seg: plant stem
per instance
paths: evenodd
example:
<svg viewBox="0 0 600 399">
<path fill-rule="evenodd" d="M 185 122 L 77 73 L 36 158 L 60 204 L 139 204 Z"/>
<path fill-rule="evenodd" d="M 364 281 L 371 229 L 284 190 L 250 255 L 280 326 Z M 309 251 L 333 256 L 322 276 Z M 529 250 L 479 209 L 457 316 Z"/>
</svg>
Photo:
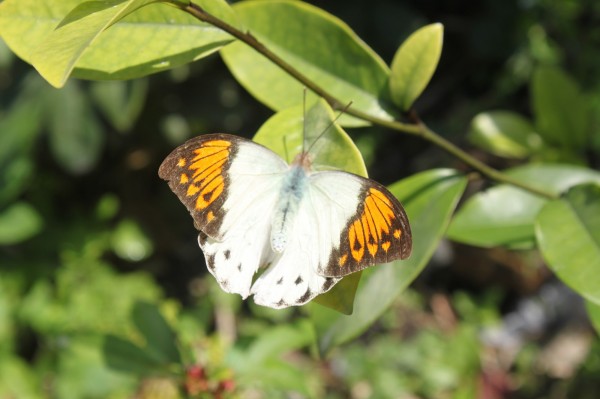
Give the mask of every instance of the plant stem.
<svg viewBox="0 0 600 399">
<path fill-rule="evenodd" d="M 379 118 L 351 107 L 338 99 L 303 74 L 264 45 L 250 33 L 241 31 L 228 23 L 212 15 L 194 3 L 184 4 L 177 2 L 170 3 L 187 12 L 199 20 L 210 24 L 228 33 L 232 36 L 248 45 L 274 63 L 299 82 L 329 103 L 331 107 L 337 110 L 345 109 L 345 113 L 383 127 L 420 137 L 443 149 L 486 177 L 497 182 L 513 185 L 536 195 L 550 199 L 559 198 L 556 194 L 534 187 L 497 170 L 476 159 L 454 144 L 430 129 L 413 114 L 416 123 L 406 123 Z"/>
</svg>

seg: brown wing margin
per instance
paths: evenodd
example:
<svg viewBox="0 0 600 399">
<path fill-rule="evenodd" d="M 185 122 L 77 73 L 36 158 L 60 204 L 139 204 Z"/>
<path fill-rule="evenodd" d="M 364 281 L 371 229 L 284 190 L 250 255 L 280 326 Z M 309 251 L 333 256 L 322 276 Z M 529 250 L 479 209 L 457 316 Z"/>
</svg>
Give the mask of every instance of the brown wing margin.
<svg viewBox="0 0 600 399">
<path fill-rule="evenodd" d="M 187 208 L 194 220 L 195 227 L 209 236 L 218 237 L 224 213 L 222 206 L 227 196 L 229 181 L 227 171 L 237 150 L 237 143 L 245 139 L 236 136 L 225 134 L 209 134 L 196 137 L 189 140 L 171 152 L 162 163 L 158 173 L 161 178 L 168 181 L 169 186 Z"/>
<path fill-rule="evenodd" d="M 329 277 L 340 277 L 376 264 L 390 262 L 397 259 L 405 259 L 409 257 L 412 249 L 412 237 L 408 218 L 400 202 L 382 185 L 372 180 L 366 180 L 360 196 L 355 217 L 349 220 L 340 237 L 340 243 L 337 250 L 332 251 L 325 273 Z"/>
</svg>

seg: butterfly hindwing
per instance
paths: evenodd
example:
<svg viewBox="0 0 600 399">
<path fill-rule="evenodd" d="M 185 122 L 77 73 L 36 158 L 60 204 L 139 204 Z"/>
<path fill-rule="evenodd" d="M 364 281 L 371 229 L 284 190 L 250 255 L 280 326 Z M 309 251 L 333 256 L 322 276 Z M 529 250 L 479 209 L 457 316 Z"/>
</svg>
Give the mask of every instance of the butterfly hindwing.
<svg viewBox="0 0 600 399">
<path fill-rule="evenodd" d="M 340 208 L 339 212 L 348 216 L 343 223 L 333 221 L 329 223 L 338 229 L 331 233 L 333 242 L 326 258 L 322 256 L 319 265 L 319 273 L 325 276 L 341 277 L 379 263 L 386 263 L 398 259 L 404 259 L 409 257 L 412 245 L 411 233 L 407 215 L 399 201 L 382 185 L 372 180 L 344 172 L 322 172 L 314 175 L 319 188 L 331 198 L 332 208 L 336 207 Z M 342 184 L 358 186 L 357 192 L 351 201 L 344 201 L 343 197 L 334 196 L 340 190 L 336 185 Z"/>
</svg>

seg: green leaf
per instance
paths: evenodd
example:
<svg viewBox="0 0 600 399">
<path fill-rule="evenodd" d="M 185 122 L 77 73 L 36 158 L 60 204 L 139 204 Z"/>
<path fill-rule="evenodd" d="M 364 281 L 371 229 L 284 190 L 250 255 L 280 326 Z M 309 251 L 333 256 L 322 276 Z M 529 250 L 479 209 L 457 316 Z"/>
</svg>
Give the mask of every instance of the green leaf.
<svg viewBox="0 0 600 399">
<path fill-rule="evenodd" d="M 352 103 L 352 107 L 387 120 L 394 119 L 394 112 L 388 101 L 386 88 L 389 71 L 386 65 L 370 48 L 365 45 L 347 25 L 335 17 L 311 5 L 298 1 L 274 0 L 235 3 L 234 8 L 248 31 L 268 48 L 311 80 L 328 91 L 343 104 Z M 240 42 L 235 42 L 223 49 L 221 53 L 228 67 L 239 82 L 256 98 L 274 110 L 281 110 L 303 103 L 303 85 L 251 48 Z M 345 125 L 365 125 L 363 121 L 343 115 L 339 122 Z"/>
<path fill-rule="evenodd" d="M 95 82 L 91 87 L 91 94 L 94 101 L 105 116 L 118 131 L 122 132 L 126 132 L 133 126 L 144 107 L 148 88 L 148 80 L 144 79 L 137 79 L 130 81 L 111 81 Z"/>
<path fill-rule="evenodd" d="M 51 84 L 56 87 L 62 87 L 84 51 L 94 42 L 103 31 L 129 14 L 142 7 L 159 0 L 113 0 L 111 1 L 90 1 L 81 4 L 71 11 L 47 37 L 43 40 L 32 54 L 32 63 L 43 77 Z"/>
<path fill-rule="evenodd" d="M 396 298 L 418 275 L 428 262 L 444 233 L 454 209 L 466 186 L 466 178 L 449 169 L 439 169 L 420 173 L 390 186 L 390 191 L 403 202 L 411 224 L 413 243 L 412 255 L 409 259 L 381 265 L 363 271 L 363 278 L 355 300 L 354 313 L 350 316 L 341 316 L 323 308 L 311 307 L 311 315 L 317 327 L 319 338 L 319 349 L 323 354 L 333 347 L 350 340 L 364 331 L 387 309 Z"/>
<path fill-rule="evenodd" d="M 90 171 L 95 165 L 99 158 L 104 145 L 105 138 L 100 125 L 93 112 L 87 98 L 76 83 L 72 82 L 62 90 L 53 93 L 51 106 L 49 138 L 50 148 L 57 162 L 68 171 L 74 174 L 83 174 Z"/>
<path fill-rule="evenodd" d="M 32 237 L 39 233 L 43 227 L 43 220 L 37 211 L 30 205 L 24 202 L 17 202 L 0 212 L 0 245 L 7 245 L 16 244 Z"/>
<path fill-rule="evenodd" d="M 600 306 L 600 239 L 600 184 L 583 184 L 572 188 L 560 199 L 552 201 L 546 204 L 537 217 L 535 225 L 536 236 L 541 252 L 549 267 L 568 285 L 588 300 Z"/>
<path fill-rule="evenodd" d="M 304 148 L 314 145 L 310 150 L 315 170 L 323 170 L 340 169 L 363 176 L 367 176 L 367 172 L 359 150 L 344 130 L 336 124 L 332 124 L 334 117 L 333 111 L 324 100 L 320 99 L 309 108 L 304 116 L 302 106 L 295 106 L 278 112 L 263 124 L 254 137 L 254 141 L 271 149 L 289 162 Z M 356 289 L 361 273 L 356 273 L 349 278 L 345 278 L 340 282 L 329 292 L 318 297 L 313 301 L 344 313 L 351 313 Z M 315 141 L 326 130 L 328 131 Z M 303 139 L 305 143 L 303 148 Z"/>
<path fill-rule="evenodd" d="M 480 148 L 498 156 L 521 159 L 529 156 L 541 147 L 542 143 L 542 138 L 536 133 L 532 124 L 525 118 L 515 113 L 508 111 L 492 111 L 478 114 L 472 121 L 469 136 L 469 140 Z"/>
<path fill-rule="evenodd" d="M 434 23 L 421 28 L 409 36 L 399 48 L 394 56 L 391 66 L 391 73 L 389 82 L 391 97 L 395 104 L 405 111 L 409 109 L 415 101 L 421 94 L 429 82 L 435 71 L 441 55 L 443 39 L 443 25 L 439 23 Z"/>
<path fill-rule="evenodd" d="M 564 146 L 570 149 L 580 150 L 584 148 L 588 142 L 588 133 L 589 115 L 586 102 L 577 85 L 570 77 L 559 69 L 551 67 L 539 67 L 534 72 L 532 80 L 532 106 L 534 111 L 537 131 L 548 143 L 557 146 Z"/>
<path fill-rule="evenodd" d="M 596 331 L 596 332 L 600 333 L 600 305 L 590 301 L 586 301 L 586 309 L 591 323 Z"/>
<path fill-rule="evenodd" d="M 140 375 L 149 375 L 157 373 L 163 365 L 148 351 L 141 348 L 131 342 L 116 336 L 108 335 L 104 339 L 102 349 L 105 364 L 110 368 L 118 371 Z"/>
<path fill-rule="evenodd" d="M 154 354 L 155 358 L 159 359 L 164 363 L 173 363 L 180 362 L 180 356 L 176 342 L 176 337 L 174 332 L 160 313 L 156 305 L 145 302 L 137 302 L 134 306 L 132 314 L 132 319 L 138 330 L 142 334 L 146 341 L 146 350 Z"/>
<path fill-rule="evenodd" d="M 482 247 L 505 246 L 516 248 L 531 248 L 534 244 L 534 223 L 537 215 L 547 201 L 546 199 L 536 196 L 516 187 L 502 184 L 479 193 L 468 199 L 455 216 L 448 230 L 448 237 L 453 240 Z M 585 182 L 600 182 L 600 173 L 593 170 L 581 167 L 566 165 L 548 165 L 540 164 L 514 168 L 505 171 L 508 175 L 532 186 L 552 193 L 559 194 L 572 186 Z"/>
<path fill-rule="evenodd" d="M 85 2 L 81 0 L 47 0 L 42 8 L 36 0 L 7 0 L 0 4 L 0 34 L 12 50 L 20 57 L 42 71 L 52 84 L 61 87 L 74 65 L 73 76 L 88 79 L 129 79 L 154 73 L 188 63 L 213 53 L 232 40 L 229 35 L 218 29 L 199 21 L 186 13 L 164 4 L 153 4 L 147 7 L 139 8 L 153 0 L 131 0 L 116 2 Z M 235 19 L 229 6 L 223 0 L 200 0 L 195 2 L 213 14 L 235 25 Z M 103 4 L 117 6 L 103 10 Z"/>
<path fill-rule="evenodd" d="M 127 219 L 120 222 L 111 236 L 111 246 L 117 256 L 128 261 L 137 262 L 147 258 L 152 254 L 153 248 L 153 243 L 144 233 L 137 223 Z"/>
</svg>

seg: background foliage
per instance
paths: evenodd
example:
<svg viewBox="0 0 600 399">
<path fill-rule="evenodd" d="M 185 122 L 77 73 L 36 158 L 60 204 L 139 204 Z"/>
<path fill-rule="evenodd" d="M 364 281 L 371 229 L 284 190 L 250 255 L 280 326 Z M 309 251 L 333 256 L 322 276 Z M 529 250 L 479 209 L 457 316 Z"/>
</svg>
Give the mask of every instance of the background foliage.
<svg viewBox="0 0 600 399">
<path fill-rule="evenodd" d="M 277 131 L 299 112 L 302 84 L 263 87 L 264 61 L 238 43 L 225 47 L 221 57 L 212 54 L 232 39 L 219 30 L 200 28 L 197 20 L 177 9 L 144 1 L 115 1 L 119 11 L 79 0 L 38 2 L 0 1 L 0 35 L 11 47 L 0 41 L 0 398 L 243 397 L 377 397 L 472 398 L 595 397 L 600 366 L 600 348 L 592 327 L 600 328 L 600 228 L 598 155 L 599 76 L 600 6 L 592 0 L 444 2 L 352 1 L 318 5 L 327 11 L 279 2 L 264 3 L 275 18 L 265 18 L 257 4 L 236 4 L 234 12 L 217 0 L 197 2 L 233 26 L 245 26 L 272 47 L 289 53 L 326 88 L 352 97 L 358 109 L 398 119 L 416 98 L 414 108 L 429 127 L 511 178 L 558 196 L 550 200 L 506 184 L 494 184 L 473 175 L 463 162 L 424 140 L 365 123 L 346 114 L 342 120 L 361 153 L 371 177 L 386 184 L 406 205 L 415 238 L 414 256 L 407 262 L 382 266 L 363 274 L 350 317 L 319 306 L 273 312 L 223 293 L 205 271 L 190 218 L 155 172 L 165 155 L 191 135 L 221 131 L 251 137 L 260 129 L 264 142 L 278 144 Z M 343 57 L 350 50 L 360 59 L 368 59 L 371 78 L 360 93 L 353 91 L 357 81 Z M 324 37 L 297 37 L 285 30 L 302 29 L 298 16 L 310 17 L 316 33 L 328 28 Z M 330 85 L 312 65 L 337 66 Z M 38 42 L 29 39 L 54 28 L 67 15 L 64 28 Z M 424 48 L 429 56 L 412 64 L 400 61 Z M 65 87 L 55 90 L 21 58 L 33 64 L 48 81 Z M 91 42 L 95 43 L 79 60 L 60 56 L 81 53 Z M 29 17 L 10 23 L 19 6 Z M 391 92 L 381 92 L 389 71 L 391 65 Z M 157 50 L 169 63 L 156 63 Z M 110 76 L 133 80 L 97 81 Z M 373 109 L 382 97 L 390 104 Z M 67 79 L 70 72 L 89 80 Z M 271 76 L 289 79 L 275 68 Z M 77 22 L 88 15 L 83 31 Z M 157 25 L 162 34 L 151 36 Z"/>
</svg>

